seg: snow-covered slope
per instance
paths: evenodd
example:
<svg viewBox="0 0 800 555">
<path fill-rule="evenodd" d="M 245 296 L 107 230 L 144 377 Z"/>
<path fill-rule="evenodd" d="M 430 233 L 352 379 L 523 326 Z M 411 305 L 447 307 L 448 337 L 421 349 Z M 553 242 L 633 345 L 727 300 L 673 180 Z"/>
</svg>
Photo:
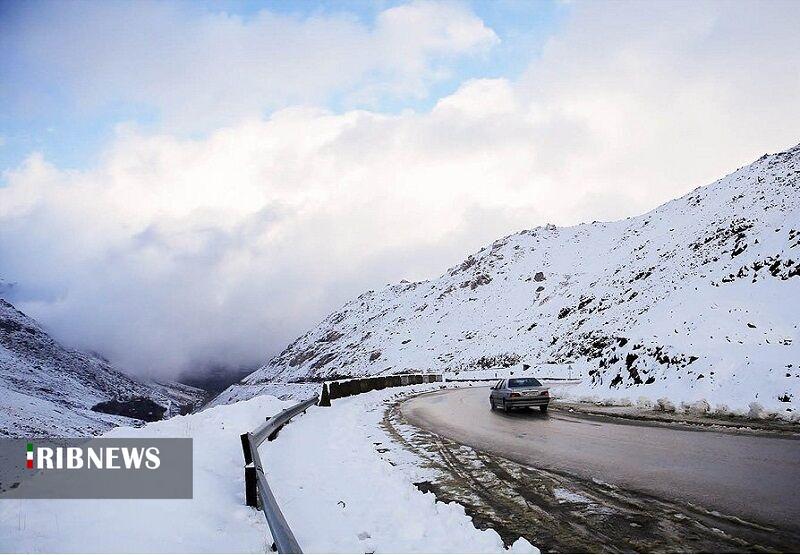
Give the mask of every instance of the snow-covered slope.
<svg viewBox="0 0 800 555">
<path fill-rule="evenodd" d="M 333 408 L 311 408 L 306 415 L 296 418 L 281 433 L 279 441 L 262 443 L 260 453 L 278 503 L 302 548 L 309 553 L 535 553 L 539 551 L 521 537 L 507 551 L 499 534 L 491 529 L 478 529 L 460 504 L 439 502 L 432 492 L 424 493 L 413 484 L 411 479 L 430 479 L 435 471 L 421 467 L 419 459 L 399 447 L 390 451 L 375 446 L 391 446 L 390 436 L 381 426 L 384 405 L 398 390 L 383 390 L 344 400 Z M 119 427 L 104 434 L 108 438 L 193 438 L 193 496 L 191 500 L 92 500 L 0 499 L 0 551 L 15 553 L 269 553 L 272 540 L 263 512 L 245 506 L 240 435 L 291 404 L 266 395 L 248 401 L 214 408 L 137 428 Z M 413 386 L 403 391 L 422 391 L 431 386 Z"/>
<path fill-rule="evenodd" d="M 354 376 L 418 369 L 455 370 L 525 361 L 531 363 L 575 361 L 590 369 L 586 380 L 598 393 L 614 396 L 668 397 L 689 401 L 701 399 L 743 408 L 753 401 L 785 414 L 795 409 L 800 393 L 800 346 L 797 341 L 800 318 L 800 145 L 784 153 L 768 155 L 708 186 L 697 189 L 646 214 L 618 222 L 584 224 L 566 228 L 546 226 L 508 236 L 480 250 L 435 280 L 400 284 L 362 294 L 303 335 L 252 375 L 219 396 L 227 401 L 249 397 L 262 389 L 265 383 L 311 380 L 342 375 Z"/>
<path fill-rule="evenodd" d="M 181 384 L 141 382 L 123 374 L 101 358 L 81 352 L 67 349 L 51 338 L 37 323 L 4 300 L 0 298 L 0 436 L 80 436 L 99 433 L 117 425 L 132 425 L 133 419 L 91 411 L 91 407 L 98 403 L 115 399 L 149 398 L 169 410 L 166 414 L 176 414 L 184 407 L 195 405 L 204 399 L 204 391 Z"/>
</svg>

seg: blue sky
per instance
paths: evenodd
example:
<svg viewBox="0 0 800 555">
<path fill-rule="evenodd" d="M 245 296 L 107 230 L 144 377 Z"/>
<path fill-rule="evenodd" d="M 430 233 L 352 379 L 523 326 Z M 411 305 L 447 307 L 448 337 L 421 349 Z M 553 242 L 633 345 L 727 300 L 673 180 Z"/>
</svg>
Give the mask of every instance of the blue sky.
<svg viewBox="0 0 800 555">
<path fill-rule="evenodd" d="M 0 172 L 14 168 L 33 152 L 40 152 L 49 161 L 63 168 L 83 168 L 94 164 L 103 147 L 113 137 L 115 124 L 133 121 L 145 128 L 154 128 L 163 123 L 159 107 L 143 103 L 136 103 L 110 94 L 91 107 L 81 106 L 76 100 L 76 90 L 51 60 L 47 50 L 28 48 L 30 32 L 59 32 L 65 24 L 55 16 L 63 6 L 56 2 L 10 2 L 0 4 L 0 47 L 4 53 L 0 64 Z M 430 84 L 424 97 L 387 95 L 369 103 L 367 108 L 387 113 L 395 113 L 405 109 L 428 111 L 440 97 L 453 93 L 461 83 L 471 78 L 500 77 L 516 78 L 539 53 L 544 42 L 557 31 L 569 8 L 565 3 L 546 0 L 538 2 L 506 1 L 475 1 L 462 4 L 484 21 L 500 38 L 500 42 L 487 51 L 475 56 L 454 57 L 448 64 L 449 76 Z M 368 26 L 373 24 L 378 13 L 402 2 L 334 2 L 232 1 L 178 3 L 188 19 L 204 12 L 234 14 L 248 21 L 264 10 L 304 19 L 322 14 L 350 15 Z M 326 96 L 322 104 L 335 111 L 358 108 L 359 103 L 334 92 Z M 274 107 L 263 110 L 268 114 Z"/>
</svg>

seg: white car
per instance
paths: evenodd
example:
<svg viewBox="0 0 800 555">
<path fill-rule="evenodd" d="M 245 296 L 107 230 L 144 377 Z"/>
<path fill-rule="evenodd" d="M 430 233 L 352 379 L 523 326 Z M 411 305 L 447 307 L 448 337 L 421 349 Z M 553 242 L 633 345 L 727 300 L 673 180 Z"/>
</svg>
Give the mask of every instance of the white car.
<svg viewBox="0 0 800 555">
<path fill-rule="evenodd" d="M 491 389 L 489 400 L 491 409 L 501 408 L 506 411 L 516 408 L 539 407 L 542 412 L 546 412 L 550 401 L 549 389 L 541 384 L 536 378 L 529 377 L 525 378 L 511 378 L 498 381 Z"/>
</svg>

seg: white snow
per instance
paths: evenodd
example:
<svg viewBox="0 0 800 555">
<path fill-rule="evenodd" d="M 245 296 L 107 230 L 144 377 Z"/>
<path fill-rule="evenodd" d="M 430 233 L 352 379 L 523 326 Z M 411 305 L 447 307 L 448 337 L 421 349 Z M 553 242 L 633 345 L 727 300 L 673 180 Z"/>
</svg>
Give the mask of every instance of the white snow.
<svg viewBox="0 0 800 555">
<path fill-rule="evenodd" d="M 504 552 L 503 544 L 497 532 L 477 530 L 460 505 L 437 502 L 433 494 L 423 494 L 412 483 L 413 476 L 403 465 L 393 466 L 376 449 L 375 441 L 389 447 L 389 439 L 379 426 L 387 399 L 403 391 L 431 389 L 434 384 L 374 392 L 335 401 L 332 407 L 313 407 L 286 426 L 275 441 L 263 444 L 260 451 L 268 478 L 282 510 L 305 552 Z M 138 428 L 115 428 L 104 437 L 192 437 L 194 441 L 194 499 L 188 500 L 0 500 L 0 551 L 27 552 L 204 552 L 267 552 L 272 542 L 263 513 L 244 506 L 243 463 L 239 435 L 292 403 L 263 395 L 246 401 L 215 407 L 196 414 L 177 417 Z M 516 541 L 510 552 L 538 552 L 526 540 Z M 412 457 L 393 445 L 393 458 Z"/>
<path fill-rule="evenodd" d="M 579 503 L 583 503 L 587 504 L 592 502 L 590 499 L 582 495 L 563 488 L 554 488 L 553 493 L 555 497 L 560 503 L 564 502 Z"/>
<path fill-rule="evenodd" d="M 128 418 L 95 412 L 80 406 L 66 407 L 56 401 L 18 392 L 0 385 L 0 436 L 33 437 L 39 436 L 62 437 L 82 437 L 98 434 L 114 426 L 128 426 L 134 421 Z"/>
<path fill-rule="evenodd" d="M 244 398 L 250 398 L 252 394 L 273 396 L 283 400 L 304 400 L 321 393 L 322 383 L 286 383 L 272 382 L 258 385 L 247 390 L 248 395 L 240 395 L 240 384 L 234 384 L 212 400 L 208 406 L 214 406 L 231 403 Z"/>
</svg>

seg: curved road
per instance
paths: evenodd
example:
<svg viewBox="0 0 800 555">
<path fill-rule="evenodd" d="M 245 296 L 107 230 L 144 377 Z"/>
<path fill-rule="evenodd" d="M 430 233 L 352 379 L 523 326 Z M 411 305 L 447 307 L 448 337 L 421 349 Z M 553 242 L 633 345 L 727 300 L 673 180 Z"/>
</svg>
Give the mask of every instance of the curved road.
<svg viewBox="0 0 800 555">
<path fill-rule="evenodd" d="M 506 413 L 489 411 L 488 388 L 480 387 L 440 391 L 415 397 L 401 404 L 401 412 L 410 423 L 465 445 L 496 454 L 535 467 L 565 471 L 584 478 L 594 479 L 668 499 L 698 504 L 706 509 L 794 531 L 800 530 L 800 441 L 796 438 L 672 427 L 552 410 L 546 415 L 530 411 Z"/>
</svg>

